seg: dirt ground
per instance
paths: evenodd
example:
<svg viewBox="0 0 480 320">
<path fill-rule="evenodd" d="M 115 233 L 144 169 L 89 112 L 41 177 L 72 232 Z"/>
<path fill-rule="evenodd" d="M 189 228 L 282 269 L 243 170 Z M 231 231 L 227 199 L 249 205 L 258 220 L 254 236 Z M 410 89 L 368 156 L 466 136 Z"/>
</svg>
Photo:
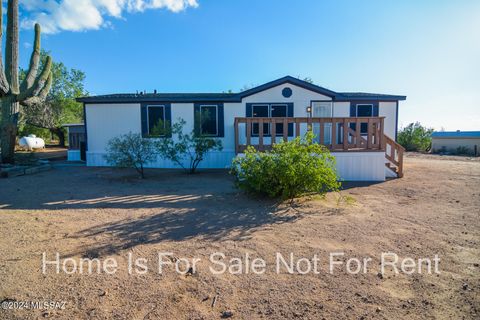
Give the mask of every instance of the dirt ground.
<svg viewBox="0 0 480 320">
<path fill-rule="evenodd" d="M 58 160 L 62 160 L 67 158 L 67 148 L 60 147 L 56 146 L 47 145 L 45 149 L 36 149 L 32 151 L 25 150 L 17 147 L 16 153 L 18 157 L 25 157 L 32 156 L 38 159 Z"/>
<path fill-rule="evenodd" d="M 415 155 L 406 156 L 405 177 L 381 183 L 346 184 L 342 194 L 347 197 L 339 202 L 337 194 L 330 194 L 324 199 L 302 199 L 292 205 L 252 198 L 235 189 L 231 178 L 223 171 L 204 172 L 193 176 L 171 171 L 149 170 L 145 181 L 137 179 L 132 171 L 103 168 L 61 167 L 40 174 L 0 180 L 0 301 L 11 306 L 25 301 L 58 302 L 55 309 L 0 310 L 0 319 L 61 318 L 66 319 L 258 319 L 480 319 L 480 161 L 465 158 Z M 395 252 L 400 258 L 440 258 L 439 273 L 427 274 L 425 263 L 421 272 L 395 274 L 391 266 L 381 273 L 381 252 Z M 245 266 L 240 274 L 213 274 L 209 268 L 221 269 L 208 258 L 215 252 L 225 253 L 224 263 L 233 258 L 262 258 L 267 262 L 264 274 L 247 273 Z M 312 264 L 315 253 L 320 260 L 317 272 L 301 273 L 308 262 L 302 260 L 291 275 L 284 266 L 277 275 L 275 269 L 277 251 L 288 261 L 292 252 L 294 260 L 306 257 Z M 117 260 L 117 272 L 107 268 L 100 272 L 67 274 L 81 258 L 104 262 L 109 258 Z M 158 268 L 158 252 L 171 252 L 173 257 L 162 259 L 185 267 L 183 258 L 200 259 L 195 269 L 185 274 L 177 273 L 173 265 L 166 265 L 160 274 Z M 347 259 L 371 257 L 366 273 L 350 274 L 346 269 Z M 42 273 L 42 255 L 45 251 L 47 260 L 54 260 L 57 251 L 66 267 L 57 274 L 54 265 L 47 265 L 46 272 Z M 332 275 L 329 271 L 330 252 L 343 252 L 342 265 L 335 265 Z M 132 261 L 145 262 L 148 270 L 138 267 L 128 272 L 129 253 Z"/>
</svg>

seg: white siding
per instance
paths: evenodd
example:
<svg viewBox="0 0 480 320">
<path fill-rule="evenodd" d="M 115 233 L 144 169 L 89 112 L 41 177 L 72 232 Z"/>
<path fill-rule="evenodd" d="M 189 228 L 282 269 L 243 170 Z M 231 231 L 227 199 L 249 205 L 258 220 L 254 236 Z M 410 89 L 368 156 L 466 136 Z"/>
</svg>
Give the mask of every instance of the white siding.
<svg viewBox="0 0 480 320">
<path fill-rule="evenodd" d="M 336 117 L 350 117 L 350 102 L 334 102 L 333 111 L 333 116 Z"/>
<path fill-rule="evenodd" d="M 102 153 L 106 148 L 108 141 L 112 138 L 129 132 L 140 133 L 141 131 L 141 127 L 140 104 L 86 104 L 86 126 L 88 150 L 89 152 Z"/>
<path fill-rule="evenodd" d="M 180 118 L 181 118 L 186 121 L 186 123 L 184 127 L 184 132 L 190 132 L 193 130 L 194 122 L 194 104 L 192 103 L 172 103 L 171 106 L 171 120 L 174 124 Z"/>
<path fill-rule="evenodd" d="M 395 102 L 380 102 L 379 105 L 379 116 L 383 116 L 385 117 L 384 124 L 384 131 L 386 135 L 395 140 L 396 132 L 396 126 L 397 116 L 396 118 L 397 103 Z"/>
<path fill-rule="evenodd" d="M 234 128 L 234 119 L 237 117 L 245 117 L 246 113 L 246 109 L 244 104 L 240 103 L 224 103 L 224 120 L 225 132 L 224 130 L 225 136 L 223 142 L 224 152 L 235 153 Z"/>
</svg>

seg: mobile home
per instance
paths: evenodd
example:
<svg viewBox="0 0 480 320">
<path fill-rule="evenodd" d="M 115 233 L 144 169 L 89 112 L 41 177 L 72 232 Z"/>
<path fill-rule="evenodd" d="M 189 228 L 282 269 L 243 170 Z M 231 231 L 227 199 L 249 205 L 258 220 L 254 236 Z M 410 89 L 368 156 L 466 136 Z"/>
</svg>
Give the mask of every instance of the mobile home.
<svg viewBox="0 0 480 320">
<path fill-rule="evenodd" d="M 186 121 L 186 131 L 195 129 L 202 133 L 222 140 L 223 150 L 209 153 L 206 159 L 200 164 L 200 168 L 228 168 L 233 158 L 244 151 L 247 146 L 251 145 L 262 151 L 283 140 L 290 140 L 311 130 L 315 133 L 317 141 L 329 147 L 337 162 L 337 169 L 342 179 L 354 181 L 381 181 L 388 177 L 394 177 L 403 175 L 403 148 L 396 143 L 399 102 L 405 100 L 405 96 L 397 95 L 351 92 L 336 92 L 290 76 L 287 76 L 239 93 L 155 93 L 113 94 L 84 97 L 77 100 L 84 104 L 86 145 L 86 162 L 88 166 L 107 166 L 104 156 L 108 141 L 113 137 L 130 132 L 142 133 L 145 138 L 162 139 L 155 133 L 155 126 L 159 123 L 167 125 L 181 118 Z M 148 166 L 158 168 L 175 168 L 174 163 L 159 158 Z M 194 121 L 196 115 L 203 117 L 202 121 Z"/>
</svg>

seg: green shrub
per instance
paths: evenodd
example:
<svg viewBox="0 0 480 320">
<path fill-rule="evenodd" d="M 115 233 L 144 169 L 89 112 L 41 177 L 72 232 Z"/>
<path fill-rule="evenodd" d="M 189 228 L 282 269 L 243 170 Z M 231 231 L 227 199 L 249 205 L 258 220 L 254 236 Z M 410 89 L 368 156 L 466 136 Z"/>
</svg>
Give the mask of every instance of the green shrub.
<svg viewBox="0 0 480 320">
<path fill-rule="evenodd" d="M 431 147 L 431 135 L 434 130 L 429 128 L 424 127 L 418 122 L 414 123 L 411 123 L 400 131 L 397 138 L 399 144 L 400 144 L 408 151 L 416 151 L 423 152 L 428 151 Z"/>
<path fill-rule="evenodd" d="M 234 159 L 231 172 L 235 175 L 237 187 L 251 193 L 265 195 L 272 197 L 292 198 L 308 194 L 318 193 L 322 195 L 329 191 L 337 191 L 340 186 L 335 168 L 335 159 L 326 147 L 313 142 L 314 135 L 308 132 L 304 138 L 297 137 L 292 141 L 275 144 L 270 152 L 257 152 L 251 145 L 246 151 L 244 157 L 238 156 Z"/>
<path fill-rule="evenodd" d="M 106 149 L 107 153 L 104 157 L 107 162 L 113 166 L 134 168 L 139 174 L 142 179 L 144 178 L 144 168 L 146 164 L 157 159 L 157 155 L 155 152 L 155 147 L 154 142 L 150 139 L 141 137 L 141 134 L 135 134 L 130 132 L 130 133 L 115 137 L 110 140 L 109 141 Z"/>
</svg>

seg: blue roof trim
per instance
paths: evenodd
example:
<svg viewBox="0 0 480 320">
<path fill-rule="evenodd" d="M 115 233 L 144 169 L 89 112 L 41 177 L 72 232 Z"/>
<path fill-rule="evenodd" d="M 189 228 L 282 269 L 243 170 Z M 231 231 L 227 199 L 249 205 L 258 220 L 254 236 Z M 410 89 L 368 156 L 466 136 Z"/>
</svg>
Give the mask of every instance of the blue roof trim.
<svg viewBox="0 0 480 320">
<path fill-rule="evenodd" d="M 433 132 L 431 136 L 437 138 L 480 138 L 480 131 L 453 131 L 447 132 Z"/>
<path fill-rule="evenodd" d="M 90 103 L 130 103 L 159 102 L 182 103 L 207 102 L 241 102 L 243 98 L 269 89 L 287 83 L 330 97 L 335 101 L 367 100 L 384 101 L 393 101 L 406 100 L 406 96 L 355 92 L 346 92 L 338 93 L 296 78 L 289 76 L 272 81 L 248 90 L 238 93 L 159 93 L 137 94 L 116 94 L 92 96 L 77 98 L 77 102 Z"/>
</svg>

